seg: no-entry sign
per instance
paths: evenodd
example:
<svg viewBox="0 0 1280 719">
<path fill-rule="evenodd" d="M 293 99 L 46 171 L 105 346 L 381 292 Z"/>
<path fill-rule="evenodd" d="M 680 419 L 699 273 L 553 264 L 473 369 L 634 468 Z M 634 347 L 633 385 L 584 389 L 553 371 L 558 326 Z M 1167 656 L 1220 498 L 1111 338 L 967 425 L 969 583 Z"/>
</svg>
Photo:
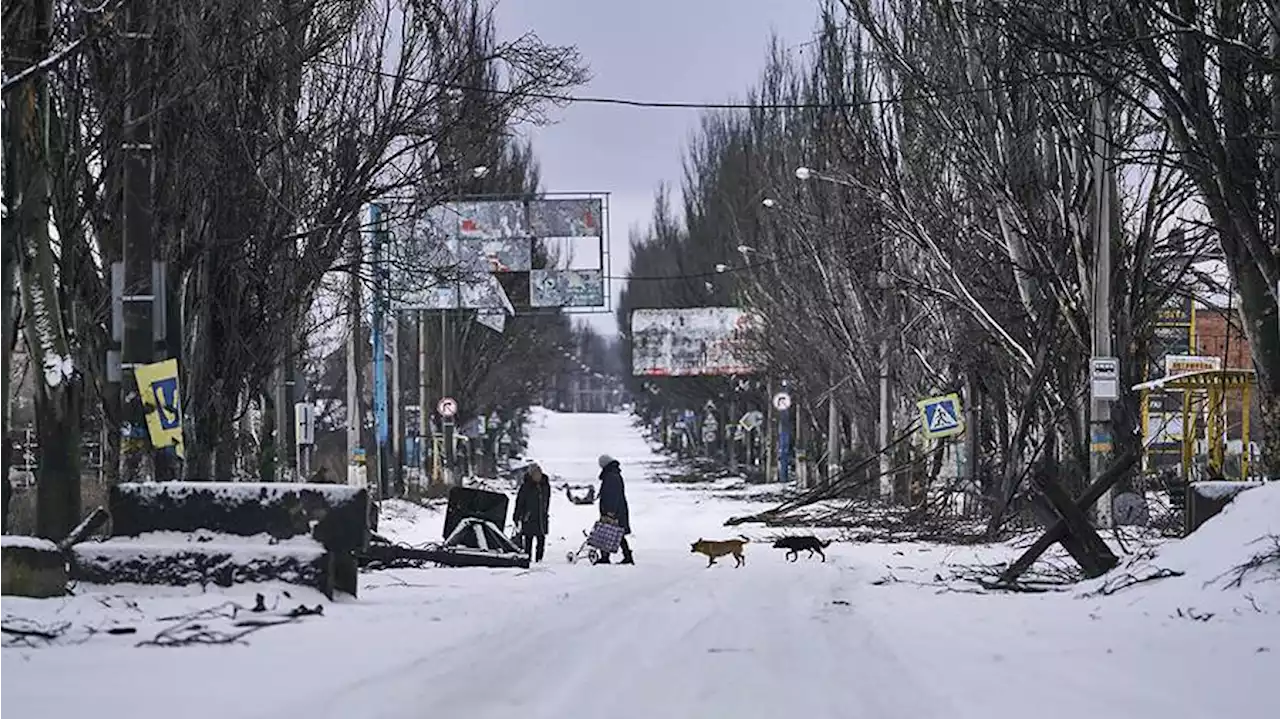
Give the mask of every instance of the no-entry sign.
<svg viewBox="0 0 1280 719">
<path fill-rule="evenodd" d="M 456 415 L 458 408 L 457 401 L 451 397 L 442 397 L 437 404 L 437 411 L 442 417 L 451 418 Z"/>
</svg>

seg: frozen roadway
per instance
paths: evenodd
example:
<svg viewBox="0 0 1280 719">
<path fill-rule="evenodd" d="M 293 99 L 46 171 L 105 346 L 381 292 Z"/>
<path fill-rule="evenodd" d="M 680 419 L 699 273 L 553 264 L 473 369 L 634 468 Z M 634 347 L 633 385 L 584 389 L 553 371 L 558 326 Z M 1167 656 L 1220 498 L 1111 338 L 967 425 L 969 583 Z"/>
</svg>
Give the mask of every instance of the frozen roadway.
<svg viewBox="0 0 1280 719">
<path fill-rule="evenodd" d="M 791 716 L 809 719 L 1193 718 L 1274 716 L 1268 692 L 1280 670 L 1280 626 L 1275 612 L 1202 622 L 1175 617 L 1180 597 L 1081 599 L 1075 594 L 993 596 L 946 590 L 933 580 L 947 562 L 1001 561 L 1008 548 L 961 549 L 913 544 L 831 545 L 827 564 L 802 557 L 792 564 L 765 543 L 749 544 L 744 569 L 725 559 L 712 568 L 688 549 L 692 540 L 734 536 L 723 519 L 763 506 L 647 479 L 660 463 L 626 416 L 546 414 L 533 430 L 530 455 L 560 481 L 591 483 L 602 451 L 621 459 L 631 505 L 637 566 L 588 566 L 564 561 L 595 517 L 593 508 L 571 505 L 560 492 L 553 501 L 547 561 L 531 570 L 390 570 L 367 575 L 360 599 L 326 607 L 325 616 L 251 635 L 246 645 L 149 650 L 112 637 L 45 649 L 3 651 L 3 710 L 13 719 L 73 717 L 267 719 L 598 719 L 768 719 Z M 225 597 L 201 595 L 161 598 L 133 589 L 138 609 L 115 607 L 113 617 L 214 605 Z M 440 512 L 387 520 L 404 539 L 416 541 L 439 537 Z M 63 611 L 88 622 L 100 601 L 79 597 Z M 752 526 L 745 533 L 761 537 L 773 532 Z"/>
</svg>

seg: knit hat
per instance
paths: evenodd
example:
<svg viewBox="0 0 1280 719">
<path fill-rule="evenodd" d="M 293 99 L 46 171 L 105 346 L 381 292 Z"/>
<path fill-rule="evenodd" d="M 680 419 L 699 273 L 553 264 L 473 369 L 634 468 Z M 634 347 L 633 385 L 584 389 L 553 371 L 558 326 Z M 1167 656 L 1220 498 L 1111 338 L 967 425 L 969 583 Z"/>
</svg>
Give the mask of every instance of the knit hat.
<svg viewBox="0 0 1280 719">
<path fill-rule="evenodd" d="M 614 458 L 607 454 L 603 454 L 598 458 L 598 462 L 601 469 L 605 468 L 611 464 L 617 461 Z"/>
</svg>

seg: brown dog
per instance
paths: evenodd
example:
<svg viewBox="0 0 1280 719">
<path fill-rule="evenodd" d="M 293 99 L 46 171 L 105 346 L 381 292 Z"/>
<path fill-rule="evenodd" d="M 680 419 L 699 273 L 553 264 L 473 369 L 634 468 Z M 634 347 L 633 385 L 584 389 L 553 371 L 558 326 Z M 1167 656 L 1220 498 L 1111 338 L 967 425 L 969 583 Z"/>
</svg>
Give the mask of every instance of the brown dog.
<svg viewBox="0 0 1280 719">
<path fill-rule="evenodd" d="M 743 566 L 746 560 L 743 553 L 744 545 L 751 540 L 739 534 L 740 539 L 722 540 L 708 540 L 700 539 L 691 544 L 691 553 L 701 553 L 707 556 L 709 560 L 707 567 L 711 567 L 716 561 L 720 557 L 732 554 L 735 559 L 735 568 Z"/>
</svg>

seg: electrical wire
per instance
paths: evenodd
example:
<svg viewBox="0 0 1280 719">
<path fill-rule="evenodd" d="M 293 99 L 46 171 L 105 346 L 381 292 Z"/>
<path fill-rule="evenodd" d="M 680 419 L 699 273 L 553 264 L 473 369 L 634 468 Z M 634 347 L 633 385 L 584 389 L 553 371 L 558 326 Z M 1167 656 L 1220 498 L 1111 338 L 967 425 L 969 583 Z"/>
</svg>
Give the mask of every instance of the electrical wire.
<svg viewBox="0 0 1280 719">
<path fill-rule="evenodd" d="M 508 97 L 521 97 L 567 104 L 585 104 L 654 109 L 740 110 L 796 110 L 851 109 L 899 104 L 909 102 L 959 98 L 1007 89 L 1042 80 L 1067 76 L 1063 73 L 1044 73 L 981 87 L 967 88 L 844 102 L 815 103 L 810 102 L 759 103 L 646 100 L 620 97 L 563 94 L 474 86 L 420 78 L 393 72 L 325 59 L 317 59 L 317 63 L 399 81 L 463 92 L 471 92 Z"/>
<path fill-rule="evenodd" d="M 629 281 L 651 281 L 655 282 L 703 279 L 749 271 L 810 255 L 810 252 L 798 252 L 788 255 L 772 256 L 766 261 L 751 262 L 741 265 L 726 265 L 724 270 L 716 270 L 705 272 L 665 275 L 638 276 L 634 275 L 618 276 L 610 276 L 606 279 Z"/>
</svg>

